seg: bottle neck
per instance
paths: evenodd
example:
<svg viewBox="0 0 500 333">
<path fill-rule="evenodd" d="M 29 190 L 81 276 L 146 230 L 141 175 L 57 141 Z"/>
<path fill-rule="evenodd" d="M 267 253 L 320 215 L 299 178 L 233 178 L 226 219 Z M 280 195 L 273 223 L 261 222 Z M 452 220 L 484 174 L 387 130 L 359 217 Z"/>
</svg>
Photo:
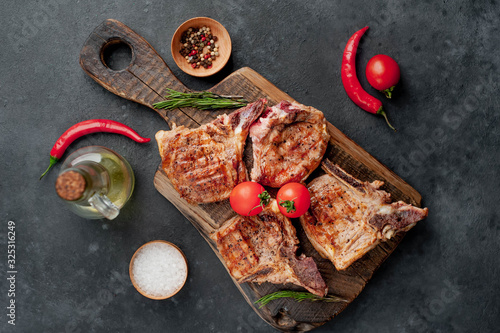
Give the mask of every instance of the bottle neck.
<svg viewBox="0 0 500 333">
<path fill-rule="evenodd" d="M 105 195 L 109 192 L 110 183 L 109 176 L 106 170 L 102 166 L 97 163 L 89 161 L 85 161 L 63 171 L 59 176 L 56 182 L 56 190 L 58 195 L 64 200 L 77 203 L 80 202 L 88 202 L 89 199 L 96 194 L 101 195 Z"/>
</svg>

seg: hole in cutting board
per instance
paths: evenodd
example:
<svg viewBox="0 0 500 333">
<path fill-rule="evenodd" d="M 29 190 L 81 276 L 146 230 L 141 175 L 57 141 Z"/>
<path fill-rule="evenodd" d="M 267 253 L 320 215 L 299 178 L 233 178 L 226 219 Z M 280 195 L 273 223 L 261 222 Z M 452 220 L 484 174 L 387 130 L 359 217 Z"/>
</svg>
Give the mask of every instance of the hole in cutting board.
<svg viewBox="0 0 500 333">
<path fill-rule="evenodd" d="M 101 54 L 101 60 L 105 66 L 115 71 L 119 71 L 127 68 L 130 63 L 132 59 L 132 50 L 130 46 L 126 43 L 121 40 L 112 40 L 103 46 Z"/>
</svg>

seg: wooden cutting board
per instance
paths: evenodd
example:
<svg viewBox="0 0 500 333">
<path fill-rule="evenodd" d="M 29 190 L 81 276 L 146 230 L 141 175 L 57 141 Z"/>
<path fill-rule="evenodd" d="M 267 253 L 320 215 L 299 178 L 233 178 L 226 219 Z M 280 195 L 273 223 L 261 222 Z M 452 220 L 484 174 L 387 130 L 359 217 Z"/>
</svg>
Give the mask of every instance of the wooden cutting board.
<svg viewBox="0 0 500 333">
<path fill-rule="evenodd" d="M 80 63 L 85 72 L 101 85 L 113 93 L 151 108 L 153 103 L 161 101 L 167 88 L 185 91 L 189 90 L 174 76 L 164 61 L 145 39 L 120 22 L 111 19 L 105 21 L 92 32 L 81 51 Z M 396 247 L 404 235 L 400 234 L 391 240 L 378 246 L 344 271 L 336 271 L 331 262 L 320 257 L 309 242 L 301 229 L 300 224 L 294 221 L 301 244 L 301 249 L 306 255 L 314 258 L 323 277 L 329 288 L 329 292 L 348 300 L 348 303 L 296 302 L 290 299 L 276 300 L 260 309 L 254 305 L 255 301 L 266 294 L 283 289 L 301 289 L 292 285 L 255 284 L 251 283 L 239 284 L 233 280 L 243 296 L 260 317 L 277 329 L 284 331 L 308 331 L 323 324 L 338 314 L 358 296 L 375 271 Z M 331 137 L 326 157 L 362 181 L 384 180 L 383 189 L 390 193 L 394 200 L 401 200 L 420 207 L 421 199 L 419 193 L 331 124 L 327 124 Z M 154 178 L 154 183 L 157 190 L 179 209 L 200 233 L 212 248 L 225 267 L 222 259 L 209 235 L 225 221 L 234 215 L 227 200 L 219 203 L 199 205 L 191 205 L 181 198 L 172 186 L 166 175 L 159 166 Z M 221 82 L 209 90 L 218 94 L 241 95 L 249 101 L 254 101 L 259 98 L 267 98 L 271 105 L 283 100 L 294 100 L 250 68 L 243 68 L 230 75 Z M 187 108 L 168 111 L 164 110 L 154 110 L 167 122 L 170 127 L 174 124 L 195 127 L 212 120 L 218 115 L 232 110 L 210 112 Z M 117 71 L 108 68 L 103 59 L 103 50 L 116 43 L 124 43 L 130 46 L 132 53 L 132 60 L 127 68 Z M 317 176 L 322 170 L 317 170 L 311 177 Z M 245 153 L 247 163 L 251 155 Z"/>
</svg>

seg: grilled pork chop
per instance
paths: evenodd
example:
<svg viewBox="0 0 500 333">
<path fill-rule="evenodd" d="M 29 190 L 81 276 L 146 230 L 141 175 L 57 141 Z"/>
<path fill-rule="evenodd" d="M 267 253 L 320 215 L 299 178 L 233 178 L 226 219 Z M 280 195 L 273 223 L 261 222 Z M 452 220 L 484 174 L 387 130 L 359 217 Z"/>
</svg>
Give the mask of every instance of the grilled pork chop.
<svg viewBox="0 0 500 333">
<path fill-rule="evenodd" d="M 275 106 L 268 108 L 260 118 L 250 127 L 250 135 L 253 145 L 253 167 L 251 173 L 252 180 L 271 187 L 279 187 L 290 182 L 300 182 L 306 179 L 309 175 L 319 164 L 326 150 L 329 138 L 323 113 L 315 108 L 296 103 L 291 103 L 287 101 L 283 101 Z"/>
<path fill-rule="evenodd" d="M 345 269 L 381 242 L 389 239 L 397 232 L 410 230 L 419 221 L 426 217 L 428 213 L 427 208 L 421 209 L 400 201 L 390 204 L 390 193 L 377 189 L 384 184 L 380 181 L 375 181 L 371 183 L 360 181 L 326 159 L 322 165 L 327 174 L 313 180 L 308 186 L 311 197 L 311 206 L 309 211 L 300 218 L 301 223 L 305 232 L 315 249 L 324 257 L 330 259 L 338 270 Z"/>
<path fill-rule="evenodd" d="M 162 167 L 175 188 L 185 200 L 191 203 L 206 203 L 220 201 L 228 198 L 233 188 L 238 184 L 247 180 L 247 172 L 242 157 L 245 142 L 250 125 L 258 118 L 264 109 L 266 100 L 262 99 L 235 111 L 229 115 L 224 114 L 213 121 L 194 129 L 188 129 L 183 126 L 175 127 L 169 131 L 160 131 L 155 134 L 162 160 Z"/>
<path fill-rule="evenodd" d="M 211 235 L 212 239 L 216 241 L 218 249 L 224 260 L 230 273 L 239 283 L 248 282 L 270 282 L 275 284 L 292 283 L 303 287 L 312 293 L 322 296 L 327 294 L 327 287 L 319 272 L 313 259 L 301 254 L 298 258 L 295 254 L 299 242 L 296 236 L 296 232 L 290 220 L 280 213 L 274 198 L 271 203 L 259 214 L 251 217 L 237 216 L 225 222 L 218 231 Z"/>
</svg>

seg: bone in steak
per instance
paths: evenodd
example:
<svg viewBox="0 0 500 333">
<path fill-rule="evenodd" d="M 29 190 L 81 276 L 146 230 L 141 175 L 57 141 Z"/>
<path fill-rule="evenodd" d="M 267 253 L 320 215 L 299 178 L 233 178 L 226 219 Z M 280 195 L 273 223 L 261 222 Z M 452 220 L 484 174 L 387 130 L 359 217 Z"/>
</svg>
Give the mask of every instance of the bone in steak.
<svg viewBox="0 0 500 333">
<path fill-rule="evenodd" d="M 230 273 L 239 283 L 248 282 L 268 282 L 276 284 L 292 283 L 303 287 L 312 293 L 322 296 L 327 294 L 327 287 L 319 272 L 313 259 L 302 254 L 297 258 L 296 253 L 298 241 L 295 229 L 289 219 L 280 213 L 275 200 L 273 200 L 262 212 L 257 215 L 249 217 L 237 216 L 225 222 L 218 231 L 211 235 L 212 239 L 216 241 L 218 249 L 223 258 Z"/>
<path fill-rule="evenodd" d="M 417 222 L 425 218 L 428 213 L 427 208 L 421 209 L 400 201 L 390 204 L 390 193 L 377 189 L 384 184 L 380 181 L 368 182 L 362 182 L 347 173 L 336 165 L 332 164 L 329 160 L 325 160 L 322 165 L 327 174 L 319 177 L 310 182 L 308 186 L 311 197 L 311 206 L 309 211 L 300 218 L 304 231 L 314 247 L 322 256 L 332 261 L 338 271 L 346 268 L 380 243 L 389 239 L 397 232 L 406 231 L 413 227 Z"/>
<path fill-rule="evenodd" d="M 235 111 L 229 115 L 224 114 L 213 121 L 194 129 L 189 129 L 182 126 L 174 127 L 169 131 L 160 131 L 155 134 L 162 160 L 162 167 L 175 188 L 185 200 L 191 203 L 206 203 L 219 201 L 229 198 L 232 189 L 238 184 L 247 180 L 247 172 L 242 158 L 245 142 L 250 125 L 258 118 L 264 109 L 266 100 L 262 99 Z"/>
<path fill-rule="evenodd" d="M 290 182 L 300 182 L 306 179 L 310 174 L 319 165 L 327 147 L 329 136 L 326 127 L 326 121 L 322 112 L 314 108 L 297 103 L 291 103 L 287 101 L 283 101 L 275 106 L 267 108 L 264 114 L 250 127 L 250 135 L 253 145 L 253 167 L 251 173 L 252 180 L 271 187 L 279 187 Z"/>
</svg>

